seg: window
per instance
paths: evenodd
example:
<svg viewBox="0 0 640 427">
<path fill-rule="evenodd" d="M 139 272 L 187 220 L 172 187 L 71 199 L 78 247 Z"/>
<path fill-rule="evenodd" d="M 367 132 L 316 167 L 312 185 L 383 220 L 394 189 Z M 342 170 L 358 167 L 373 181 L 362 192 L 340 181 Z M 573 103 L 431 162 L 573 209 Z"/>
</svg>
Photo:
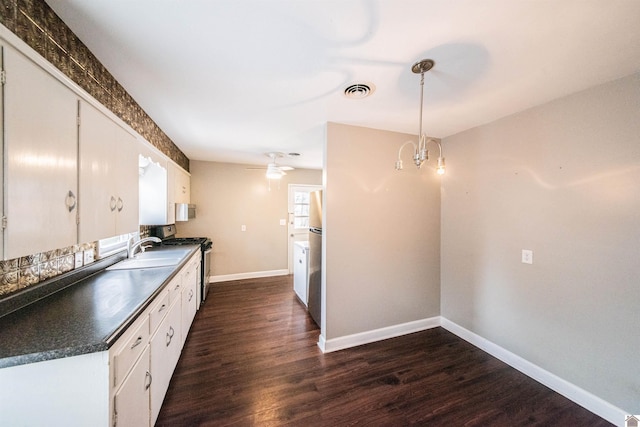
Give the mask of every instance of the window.
<svg viewBox="0 0 640 427">
<path fill-rule="evenodd" d="M 309 229 L 309 191 L 295 191 L 294 196 L 294 204 L 293 209 L 294 221 L 293 221 L 295 229 Z"/>
<path fill-rule="evenodd" d="M 132 236 L 135 240 L 139 240 L 139 233 L 133 233 L 129 234 L 126 234 L 104 239 L 99 240 L 97 250 L 99 259 L 100 258 L 113 254 L 126 248 L 129 240 Z"/>
</svg>

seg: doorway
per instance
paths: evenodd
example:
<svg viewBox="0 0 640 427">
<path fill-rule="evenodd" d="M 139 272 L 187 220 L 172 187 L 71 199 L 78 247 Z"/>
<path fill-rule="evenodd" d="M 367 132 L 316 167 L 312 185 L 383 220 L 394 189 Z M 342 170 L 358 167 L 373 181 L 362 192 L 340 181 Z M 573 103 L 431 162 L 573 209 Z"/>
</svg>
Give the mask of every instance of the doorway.
<svg viewBox="0 0 640 427">
<path fill-rule="evenodd" d="M 309 193 L 313 191 L 322 189 L 321 185 L 288 184 L 288 266 L 289 274 L 293 274 L 293 268 L 294 264 L 293 259 L 293 250 L 294 242 L 308 240 L 309 226 Z"/>
</svg>

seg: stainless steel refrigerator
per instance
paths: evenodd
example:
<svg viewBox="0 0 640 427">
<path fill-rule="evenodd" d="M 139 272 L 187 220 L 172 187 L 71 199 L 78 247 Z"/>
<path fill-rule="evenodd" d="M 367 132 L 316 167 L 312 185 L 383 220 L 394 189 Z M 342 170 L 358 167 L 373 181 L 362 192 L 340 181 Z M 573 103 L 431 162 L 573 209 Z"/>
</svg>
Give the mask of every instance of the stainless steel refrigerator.
<svg viewBox="0 0 640 427">
<path fill-rule="evenodd" d="M 309 250 L 308 269 L 309 273 L 308 302 L 308 310 L 311 316 L 317 325 L 321 327 L 321 287 L 322 243 L 322 190 L 310 192 L 309 221 Z"/>
</svg>

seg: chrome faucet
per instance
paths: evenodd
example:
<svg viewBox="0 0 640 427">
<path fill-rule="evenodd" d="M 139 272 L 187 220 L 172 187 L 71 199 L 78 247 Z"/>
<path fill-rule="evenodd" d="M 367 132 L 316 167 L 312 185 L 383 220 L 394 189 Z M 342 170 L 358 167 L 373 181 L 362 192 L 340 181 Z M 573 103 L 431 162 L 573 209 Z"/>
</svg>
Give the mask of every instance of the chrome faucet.
<svg viewBox="0 0 640 427">
<path fill-rule="evenodd" d="M 160 243 L 161 239 L 157 237 L 146 237 L 134 243 L 132 237 L 129 241 L 127 247 L 128 258 L 133 258 L 137 249 L 141 247 L 141 252 L 144 252 L 145 247 L 141 246 L 145 243 L 150 242 L 155 242 Z"/>
</svg>

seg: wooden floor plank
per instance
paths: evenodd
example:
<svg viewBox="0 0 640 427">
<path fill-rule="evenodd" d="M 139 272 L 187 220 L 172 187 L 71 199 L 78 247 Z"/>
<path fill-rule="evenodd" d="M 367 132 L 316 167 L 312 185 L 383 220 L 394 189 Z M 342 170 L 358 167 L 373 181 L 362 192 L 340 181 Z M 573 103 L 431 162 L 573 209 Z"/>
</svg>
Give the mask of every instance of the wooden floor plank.
<svg viewBox="0 0 640 427">
<path fill-rule="evenodd" d="M 196 317 L 171 383 L 156 426 L 342 426 L 361 425 L 372 426 L 439 425 L 492 426 L 536 425 L 541 426 L 611 426 L 607 422 L 445 330 L 438 328 L 323 355 L 317 345 L 319 331 L 292 291 L 292 276 L 235 281 L 212 285 L 208 298 Z"/>
</svg>

